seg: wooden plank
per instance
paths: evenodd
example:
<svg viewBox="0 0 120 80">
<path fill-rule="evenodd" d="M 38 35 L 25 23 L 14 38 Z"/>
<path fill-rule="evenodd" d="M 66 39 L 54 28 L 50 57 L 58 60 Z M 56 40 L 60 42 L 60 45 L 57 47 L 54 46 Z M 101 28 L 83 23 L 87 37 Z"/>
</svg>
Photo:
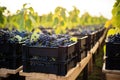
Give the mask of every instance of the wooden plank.
<svg viewBox="0 0 120 80">
<path fill-rule="evenodd" d="M 22 76 L 23 76 L 29 77 L 30 80 L 32 80 L 32 78 L 35 80 L 38 79 L 49 80 L 47 79 L 52 80 L 68 80 L 63 76 L 58 76 L 54 74 L 52 74 L 40 73 L 30 72 L 32 73 L 23 72 L 22 70 L 18 73 Z M 28 79 L 28 78 L 27 77 L 27 79 Z M 37 79 L 35 79 L 35 78 L 36 78 Z"/>
<path fill-rule="evenodd" d="M 88 64 L 88 74 L 91 74 L 93 70 L 93 63 L 92 58 L 91 58 Z"/>
<path fill-rule="evenodd" d="M 20 67 L 16 69 L 17 70 L 12 69 L 0 68 L 0 77 L 7 77 L 11 74 L 16 74 L 17 73 L 21 70 L 22 70 L 23 67 L 21 65 Z"/>
<path fill-rule="evenodd" d="M 120 75 L 116 74 L 106 73 L 106 80 L 120 80 Z"/>
<path fill-rule="evenodd" d="M 4 77 L 5 78 L 9 76 L 8 74 L 5 73 L 7 72 L 1 73 L 1 70 L 0 72 L 0 77 Z"/>
<path fill-rule="evenodd" d="M 109 70 L 105 69 L 105 62 L 103 65 L 102 72 L 105 73 L 106 77 L 106 80 L 120 80 L 120 70 Z"/>
<path fill-rule="evenodd" d="M 41 79 L 33 77 L 26 77 L 25 80 L 50 80 L 48 79 Z"/>
<path fill-rule="evenodd" d="M 80 67 L 79 65 L 75 67 L 73 71 L 72 72 L 68 72 L 67 78 L 68 76 L 69 80 L 75 80 L 76 78 L 82 71 L 88 63 L 92 56 L 93 55 L 88 53 L 87 57 L 82 60 L 81 59 L 80 65 L 81 63 Z M 71 73 L 71 74 L 70 75 L 70 73 Z"/>
<path fill-rule="evenodd" d="M 116 74 L 120 76 L 120 70 L 109 70 L 105 69 L 105 62 L 103 65 L 102 71 L 103 73 L 107 73 Z"/>
<path fill-rule="evenodd" d="M 61 78 L 54 79 L 46 78 L 42 78 L 44 79 L 37 77 L 38 78 L 34 77 L 28 77 L 28 76 L 24 79 L 27 80 L 64 80 Z"/>
</svg>

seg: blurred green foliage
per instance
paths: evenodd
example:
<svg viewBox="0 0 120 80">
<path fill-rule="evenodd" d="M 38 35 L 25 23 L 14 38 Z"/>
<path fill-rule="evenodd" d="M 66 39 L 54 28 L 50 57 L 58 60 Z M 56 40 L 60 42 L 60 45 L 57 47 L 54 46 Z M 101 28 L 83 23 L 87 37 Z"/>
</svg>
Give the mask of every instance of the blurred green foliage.
<svg viewBox="0 0 120 80">
<path fill-rule="evenodd" d="M 0 28 L 7 28 L 11 30 L 14 28 L 20 31 L 27 30 L 25 31 L 31 32 L 32 30 L 37 28 L 41 26 L 45 28 L 50 28 L 54 29 L 56 34 L 66 33 L 66 29 L 67 30 L 75 28 L 82 26 L 91 25 L 95 25 L 104 24 L 107 20 L 106 18 L 102 16 L 102 15 L 98 17 L 96 16 L 91 16 L 88 12 L 84 13 L 80 18 L 79 14 L 80 16 L 80 10 L 78 9 L 74 6 L 73 5 L 73 10 L 69 11 L 68 11 L 64 8 L 59 6 L 55 8 L 54 13 L 51 12 L 47 14 L 42 14 L 44 15 L 39 16 L 37 12 L 35 12 L 33 8 L 26 6 L 29 4 L 23 4 L 22 8 L 21 9 L 16 11 L 16 14 L 11 15 L 10 12 L 10 10 L 9 12 L 6 7 L 1 7 L 0 5 Z M 4 14 L 5 10 L 7 10 L 8 11 L 7 15 L 6 17 Z"/>
<path fill-rule="evenodd" d="M 119 28 L 119 32 L 120 30 L 120 0 L 116 0 L 116 1 L 113 6 L 112 13 L 112 25 L 117 28 Z"/>
</svg>

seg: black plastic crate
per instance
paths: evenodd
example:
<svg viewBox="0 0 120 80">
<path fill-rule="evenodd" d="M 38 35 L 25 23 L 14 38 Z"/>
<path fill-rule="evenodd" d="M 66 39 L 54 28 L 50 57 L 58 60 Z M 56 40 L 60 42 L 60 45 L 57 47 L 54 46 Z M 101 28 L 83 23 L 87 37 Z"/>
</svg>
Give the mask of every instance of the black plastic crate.
<svg viewBox="0 0 120 80">
<path fill-rule="evenodd" d="M 8 62 L 6 62 L 6 56 L 7 58 L 6 53 L 9 52 L 8 49 L 8 45 L 6 43 L 0 44 L 0 68 L 4 67 L 3 68 L 6 66 L 9 66 L 5 64 L 8 64 Z"/>
<path fill-rule="evenodd" d="M 92 47 L 96 44 L 97 40 L 96 39 L 97 31 L 94 31 L 93 34 L 93 40 L 92 38 L 93 42 L 92 41 L 93 45 Z"/>
<path fill-rule="evenodd" d="M 15 44 L 7 43 L 3 43 L 5 44 L 1 44 L 0 47 L 0 54 L 6 56 L 17 56 L 21 55 L 22 57 L 22 55 L 21 51 L 22 53 L 21 46 L 23 45 L 19 44 Z"/>
<path fill-rule="evenodd" d="M 106 58 L 106 69 L 115 70 L 120 70 L 120 57 L 114 57 L 110 58 Z"/>
<path fill-rule="evenodd" d="M 70 69 L 76 66 L 76 57 L 72 58 L 72 59 L 65 62 L 50 61 L 43 61 L 36 59 L 29 59 L 26 61 L 27 60 L 23 60 L 23 71 L 26 72 L 36 72 L 47 73 L 54 74 L 62 76 L 65 76 Z"/>
<path fill-rule="evenodd" d="M 8 43 L 9 49 L 9 51 L 7 55 L 10 56 L 14 56 L 14 57 L 18 56 L 22 56 L 22 44 L 17 43 L 15 44 Z"/>
<path fill-rule="evenodd" d="M 100 38 L 103 34 L 105 30 L 104 26 L 103 28 L 99 29 L 100 35 L 99 33 Z"/>
<path fill-rule="evenodd" d="M 101 37 L 100 33 L 101 33 L 99 29 L 96 34 L 96 40 L 97 42 L 100 38 Z"/>
<path fill-rule="evenodd" d="M 90 50 L 94 45 L 96 41 L 96 32 L 92 32 L 90 33 L 86 34 L 88 33 L 84 34 L 77 34 L 71 35 L 78 38 L 81 38 L 85 36 L 88 36 L 88 41 L 87 42 L 88 46 L 88 50 Z"/>
<path fill-rule="evenodd" d="M 1 58 L 0 61 L 0 68 L 14 69 L 16 69 L 20 67 L 22 63 L 21 59 L 21 55 L 20 57 L 13 57 Z"/>
<path fill-rule="evenodd" d="M 84 34 L 86 35 L 78 34 L 71 35 L 73 36 L 78 38 L 78 39 L 82 38 L 86 36 L 88 36 L 87 41 L 87 45 L 88 43 L 87 47 L 89 51 L 94 45 L 95 37 L 94 33 L 89 33 L 91 34 Z"/>
<path fill-rule="evenodd" d="M 1 44 L 0 47 L 0 65 L 1 63 L 0 68 L 16 69 L 20 66 L 22 65 L 22 55 L 21 44 L 17 44 L 3 43 L 5 44 Z"/>
<path fill-rule="evenodd" d="M 100 37 L 98 35 L 99 31 L 95 31 L 94 39 L 95 41 L 94 45 L 95 45 L 97 41 L 98 41 Z"/>
<path fill-rule="evenodd" d="M 88 35 L 88 42 L 87 40 L 88 46 L 88 50 L 92 49 L 95 43 L 95 33 L 94 32 L 89 34 Z"/>
<path fill-rule="evenodd" d="M 96 41 L 98 41 L 103 34 L 105 30 L 104 26 L 103 28 L 101 28 L 97 31 L 96 36 Z"/>
<path fill-rule="evenodd" d="M 120 57 L 120 43 L 111 42 L 107 42 L 106 40 L 106 56 L 110 58 L 111 57 Z"/>
<path fill-rule="evenodd" d="M 95 31 L 95 35 L 96 33 L 95 37 L 96 35 L 95 39 L 96 43 L 97 42 L 103 34 L 105 30 L 104 26 L 103 28 L 98 29 L 100 30 Z"/>
<path fill-rule="evenodd" d="M 15 74 L 11 74 L 7 77 L 0 79 L 3 80 L 25 80 L 25 76 L 21 76 L 20 77 L 19 72 Z"/>
<path fill-rule="evenodd" d="M 88 36 L 83 36 L 85 37 L 78 38 L 78 41 L 76 45 L 76 53 L 78 53 L 78 62 L 79 62 L 84 58 L 87 56 L 88 48 Z"/>
<path fill-rule="evenodd" d="M 74 67 L 76 66 L 77 62 L 77 53 L 75 51 L 76 43 L 73 44 L 65 47 L 48 48 L 43 47 L 27 46 L 23 46 L 23 51 L 22 49 L 23 56 L 22 61 L 23 59 L 23 71 L 26 72 L 35 72 L 48 73 L 60 75 L 65 76 L 68 71 L 69 70 Z"/>
<path fill-rule="evenodd" d="M 5 53 L 9 51 L 8 50 L 9 46 L 8 48 L 9 45 L 5 43 L 1 44 L 0 45 L 0 56 L 4 54 L 1 53 Z"/>
</svg>

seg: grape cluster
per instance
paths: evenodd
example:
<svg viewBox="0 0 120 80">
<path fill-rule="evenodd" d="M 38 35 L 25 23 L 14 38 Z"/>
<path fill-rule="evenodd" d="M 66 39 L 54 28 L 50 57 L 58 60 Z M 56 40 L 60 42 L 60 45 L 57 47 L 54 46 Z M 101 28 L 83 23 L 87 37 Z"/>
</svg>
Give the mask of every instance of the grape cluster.
<svg viewBox="0 0 120 80">
<path fill-rule="evenodd" d="M 56 47 L 63 46 L 67 46 L 75 42 L 69 39 L 72 38 L 68 35 L 59 35 L 51 34 L 53 35 L 45 34 L 41 33 L 43 34 L 39 34 L 39 38 L 35 41 L 32 41 L 31 44 L 33 46 L 46 47 Z"/>
<path fill-rule="evenodd" d="M 118 34 L 108 36 L 107 41 L 109 42 L 113 42 L 120 43 L 120 33 L 116 33 Z"/>
<path fill-rule="evenodd" d="M 0 44 L 2 44 L 6 42 L 7 42 L 7 41 L 10 37 L 9 30 L 5 29 L 0 29 Z"/>
<path fill-rule="evenodd" d="M 80 35 L 81 36 L 90 35 L 92 32 L 97 31 L 105 27 L 102 26 L 104 25 L 93 25 L 91 26 L 80 26 L 78 29 L 74 29 L 68 30 L 67 34 L 70 34 L 74 36 L 79 36 Z"/>
<path fill-rule="evenodd" d="M 22 38 L 28 36 L 28 33 L 24 31 L 20 32 L 18 30 L 14 30 L 13 33 L 22 37 Z"/>
<path fill-rule="evenodd" d="M 83 29 L 85 30 L 82 30 L 81 35 L 88 35 L 92 33 L 93 32 L 87 29 Z"/>
<path fill-rule="evenodd" d="M 22 43 L 26 42 L 27 39 L 29 34 L 28 33 L 24 31 L 20 32 L 17 30 L 13 30 L 11 31 L 7 29 L 0 29 L 0 44 L 7 43 Z"/>
<path fill-rule="evenodd" d="M 0 29 L 0 44 L 3 44 L 4 42 L 3 33 Z"/>
<path fill-rule="evenodd" d="M 8 43 L 14 44 L 15 43 L 20 43 L 24 44 L 28 46 L 32 46 L 45 47 L 56 47 L 63 46 L 67 46 L 75 42 L 69 39 L 71 39 L 71 36 L 63 34 L 58 35 L 54 34 L 43 33 L 39 32 L 35 33 L 36 32 L 28 33 L 24 31 L 21 31 L 21 32 L 17 30 L 15 30 L 15 29 L 11 31 L 7 29 L 0 29 L 0 43 L 5 43 L 3 42 Z"/>
<path fill-rule="evenodd" d="M 8 40 L 9 43 L 25 43 L 28 37 L 28 33 L 24 31 L 20 32 L 18 30 L 14 30 L 8 34 L 12 35 Z"/>
</svg>

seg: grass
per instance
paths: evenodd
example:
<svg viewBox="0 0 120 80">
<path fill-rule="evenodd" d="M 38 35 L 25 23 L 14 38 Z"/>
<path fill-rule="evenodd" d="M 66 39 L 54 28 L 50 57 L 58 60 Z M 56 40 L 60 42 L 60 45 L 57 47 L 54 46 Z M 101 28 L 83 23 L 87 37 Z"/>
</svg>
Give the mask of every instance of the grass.
<svg viewBox="0 0 120 80">
<path fill-rule="evenodd" d="M 102 47 L 99 53 L 100 54 L 96 54 L 95 59 L 96 59 L 94 64 L 93 65 L 93 72 L 89 75 L 88 80 L 105 80 L 105 76 L 102 72 L 103 62 L 103 58 L 104 52 Z"/>
</svg>

